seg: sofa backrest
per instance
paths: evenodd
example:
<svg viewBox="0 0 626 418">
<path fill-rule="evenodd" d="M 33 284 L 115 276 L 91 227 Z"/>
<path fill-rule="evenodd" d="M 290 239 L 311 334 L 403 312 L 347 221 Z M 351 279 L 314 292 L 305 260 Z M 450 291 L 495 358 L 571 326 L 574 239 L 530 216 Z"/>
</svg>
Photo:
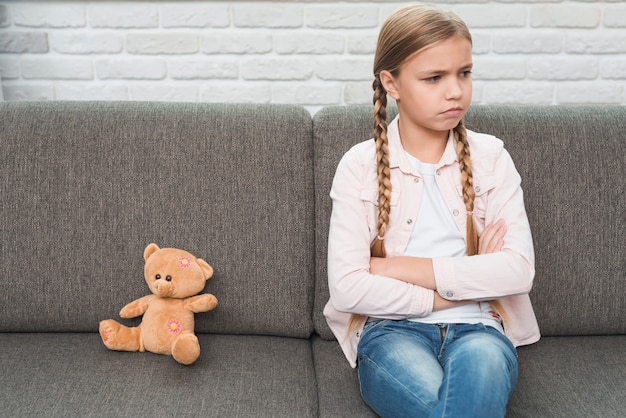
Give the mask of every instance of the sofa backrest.
<svg viewBox="0 0 626 418">
<path fill-rule="evenodd" d="M 466 117 L 466 125 L 471 130 L 493 134 L 504 141 L 521 175 L 528 215 L 532 230 L 536 255 L 536 275 L 531 297 L 543 335 L 626 334 L 626 243 L 625 239 L 626 179 L 625 159 L 626 151 L 626 107 L 606 106 L 485 106 L 474 105 Z M 342 155 L 354 144 L 372 137 L 372 107 L 351 107 L 324 108 L 314 116 L 315 177 L 316 193 L 316 272 L 317 276 L 314 321 L 316 330 L 324 338 L 333 339 L 321 311 L 328 299 L 326 256 L 326 244 L 331 206 L 329 193 L 335 169 Z"/>
<path fill-rule="evenodd" d="M 214 311 L 196 315 L 196 332 L 264 334 L 307 338 L 313 330 L 311 317 L 314 281 L 314 225 L 311 116 L 303 107 L 287 105 L 244 105 L 153 103 L 80 103 L 62 102 L 0 103 L 0 151 L 3 163 L 0 169 L 0 270 L 2 289 L 0 296 L 1 331 L 97 331 L 99 320 L 118 317 L 119 310 L 130 301 L 149 293 L 143 277 L 143 248 L 152 241 L 163 247 L 180 247 L 205 260 L 215 268 L 215 275 L 204 290 L 216 295 L 220 304 Z"/>
</svg>

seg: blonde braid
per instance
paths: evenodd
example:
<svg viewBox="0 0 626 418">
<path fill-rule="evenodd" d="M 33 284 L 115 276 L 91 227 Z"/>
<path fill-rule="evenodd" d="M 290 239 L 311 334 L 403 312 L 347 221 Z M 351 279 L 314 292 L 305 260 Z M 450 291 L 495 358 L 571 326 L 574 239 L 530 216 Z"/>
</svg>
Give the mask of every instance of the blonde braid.
<svg viewBox="0 0 626 418">
<path fill-rule="evenodd" d="M 478 236 L 475 225 L 473 216 L 475 195 L 473 180 L 472 165 L 466 129 L 462 119 L 454 129 L 454 134 L 456 141 L 456 150 L 461 172 L 461 179 L 463 199 L 466 207 L 467 217 L 466 237 L 467 243 L 467 255 L 470 256 L 478 254 Z"/>
<path fill-rule="evenodd" d="M 374 110 L 374 136 L 376 149 L 376 153 L 378 188 L 378 206 L 379 210 L 377 227 L 378 231 L 378 236 L 370 248 L 371 257 L 386 257 L 386 252 L 384 244 L 384 239 L 389 221 L 390 206 L 391 198 L 391 185 L 389 161 L 389 153 L 387 133 L 387 114 L 386 110 L 387 102 L 387 93 L 381 83 L 379 75 L 377 74 L 373 83 L 374 97 L 373 96 Z M 348 323 L 346 334 L 346 338 L 355 331 L 358 325 L 366 316 L 351 313 Z"/>
<path fill-rule="evenodd" d="M 374 134 L 376 149 L 377 175 L 378 181 L 378 207 L 379 211 L 377 227 L 378 231 L 378 236 L 371 248 L 371 256 L 385 258 L 386 252 L 384 244 L 384 239 L 389 221 L 391 194 L 391 185 L 389 161 L 389 153 L 387 133 L 387 114 L 386 110 L 387 102 L 387 93 L 382 85 L 378 74 L 373 82 L 374 96 Z"/>
<path fill-rule="evenodd" d="M 462 193 L 467 212 L 467 225 L 466 229 L 467 243 L 467 255 L 472 256 L 478 254 L 478 245 L 479 241 L 473 215 L 475 195 L 476 196 L 473 182 L 472 165 L 470 156 L 469 143 L 467 139 L 467 132 L 462 119 L 454 130 L 454 135 L 457 142 L 456 147 L 457 155 L 461 172 Z M 491 300 L 489 303 L 493 309 L 499 313 L 505 324 L 508 323 L 508 317 L 499 300 Z"/>
</svg>

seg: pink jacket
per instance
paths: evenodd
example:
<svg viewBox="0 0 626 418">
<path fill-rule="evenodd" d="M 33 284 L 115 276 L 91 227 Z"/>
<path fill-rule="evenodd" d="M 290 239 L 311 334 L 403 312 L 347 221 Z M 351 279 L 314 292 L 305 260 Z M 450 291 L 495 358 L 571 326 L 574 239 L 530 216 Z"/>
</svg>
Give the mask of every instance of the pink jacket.
<svg viewBox="0 0 626 418">
<path fill-rule="evenodd" d="M 534 253 L 530 229 L 525 210 L 520 177 L 502 141 L 492 136 L 468 131 L 476 194 L 474 216 L 479 236 L 487 224 L 503 218 L 507 226 L 504 247 L 500 252 L 469 257 L 444 257 L 432 259 L 438 294 L 449 300 L 485 300 L 500 299 L 508 318 L 505 334 L 516 346 L 534 343 L 541 337 L 528 294 L 532 286 L 534 275 Z M 359 337 L 365 323 L 365 318 L 352 335 L 346 335 L 350 313 L 385 319 L 401 319 L 426 316 L 432 311 L 434 291 L 391 278 L 369 274 L 370 247 L 377 235 L 377 181 L 374 140 L 369 140 L 355 146 L 345 154 L 338 166 L 331 189 L 332 207 L 328 248 L 328 266 L 330 299 L 324 310 L 324 315 L 352 367 L 356 367 L 356 352 Z M 423 189 L 419 173 L 415 172 L 401 145 L 397 117 L 388 127 L 392 191 L 390 220 L 385 240 L 388 257 L 402 255 L 409 240 Z M 455 141 L 451 133 L 436 172 L 436 181 L 460 231 L 466 232 L 466 212 L 461 193 L 460 171 L 454 145 Z"/>
</svg>

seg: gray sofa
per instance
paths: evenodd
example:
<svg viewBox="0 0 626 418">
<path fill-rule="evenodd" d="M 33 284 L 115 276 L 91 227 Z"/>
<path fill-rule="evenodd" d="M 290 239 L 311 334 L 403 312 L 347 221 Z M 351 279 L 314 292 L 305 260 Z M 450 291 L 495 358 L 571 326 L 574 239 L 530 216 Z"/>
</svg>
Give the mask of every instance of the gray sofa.
<svg viewBox="0 0 626 418">
<path fill-rule="evenodd" d="M 321 310 L 328 298 L 326 279 L 326 237 L 330 210 L 329 189 L 338 159 L 352 144 L 370 137 L 371 107 L 325 107 L 313 117 L 302 107 L 286 105 L 66 102 L 0 103 L 0 188 L 0 416 L 303 417 L 364 417 L 375 416 L 360 399 L 355 371 L 349 367 L 324 320 Z M 626 107 L 592 106 L 475 106 L 467 116 L 467 127 L 503 138 L 522 176 L 527 208 L 535 240 L 537 271 L 532 297 L 543 336 L 538 344 L 519 348 L 520 378 L 507 412 L 510 417 L 626 417 L 626 187 Z M 108 351 L 97 333 L 99 320 L 117 317 L 121 306 L 149 292 L 143 278 L 143 249 L 149 242 L 185 249 L 209 262 L 216 270 L 205 290 L 216 295 L 221 304 L 213 311 L 196 315 L 196 330 L 203 350 L 197 363 L 183 367 L 168 356 Z M 133 325 L 140 320 L 121 320 Z"/>
</svg>

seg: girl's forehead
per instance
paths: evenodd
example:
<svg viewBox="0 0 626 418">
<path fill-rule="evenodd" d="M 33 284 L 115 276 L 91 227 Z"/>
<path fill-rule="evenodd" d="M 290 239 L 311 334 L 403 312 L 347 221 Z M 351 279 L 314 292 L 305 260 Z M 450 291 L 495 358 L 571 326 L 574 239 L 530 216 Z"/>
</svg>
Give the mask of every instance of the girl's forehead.
<svg viewBox="0 0 626 418">
<path fill-rule="evenodd" d="M 404 62 L 403 66 L 422 67 L 444 67 L 465 66 L 472 63 L 472 43 L 464 37 L 456 36 L 432 44 L 410 55 Z"/>
</svg>

